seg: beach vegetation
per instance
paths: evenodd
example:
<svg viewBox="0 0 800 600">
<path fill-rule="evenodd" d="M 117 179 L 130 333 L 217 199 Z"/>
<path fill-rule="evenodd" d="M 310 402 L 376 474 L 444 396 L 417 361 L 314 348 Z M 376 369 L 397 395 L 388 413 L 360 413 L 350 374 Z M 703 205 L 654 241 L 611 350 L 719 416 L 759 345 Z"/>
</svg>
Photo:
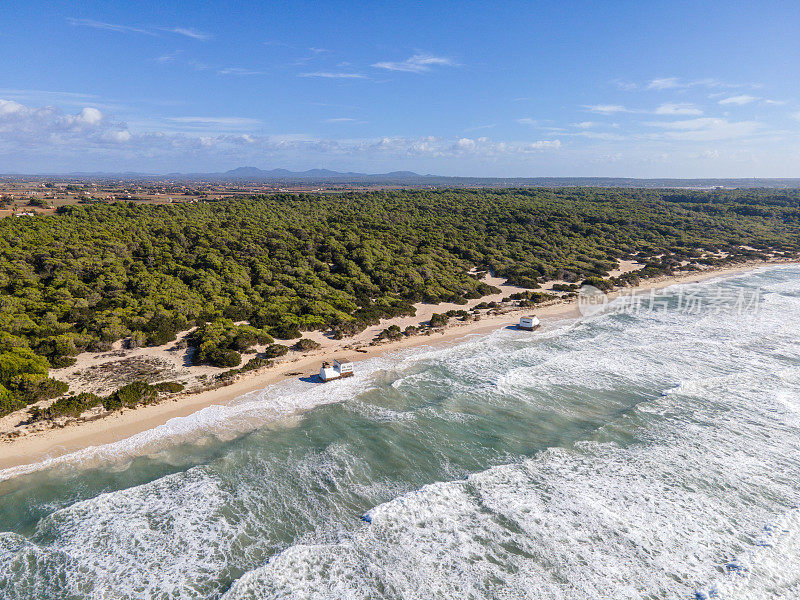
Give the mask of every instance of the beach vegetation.
<svg viewBox="0 0 800 600">
<path fill-rule="evenodd" d="M 159 205 L 134 202 L 100 203 L 59 207 L 55 214 L 0 221 L 0 415 L 35 398 L 19 386 L 21 375 L 47 378 L 50 368 L 68 367 L 82 351 L 108 349 L 121 338 L 131 346 L 167 344 L 194 327 L 187 342 L 195 348 L 195 362 L 223 367 L 239 366 L 242 354 L 275 340 L 298 340 L 304 331 L 331 330 L 343 336 L 359 332 L 385 318 L 414 315 L 416 302 L 459 304 L 500 291 L 480 280 L 476 273 L 490 273 L 533 291 L 554 278 L 573 284 L 601 280 L 620 287 L 648 277 L 775 256 L 794 257 L 800 249 L 800 190 L 685 190 L 566 188 L 562 189 L 390 190 L 335 195 L 285 194 Z M 612 278 L 608 275 L 621 260 L 636 260 L 643 268 Z M 266 358 L 275 358 L 276 346 L 267 345 Z M 537 303 L 542 296 L 530 296 L 519 300 Z"/>
<path fill-rule="evenodd" d="M 308 338 L 302 338 L 296 342 L 293 347 L 295 350 L 302 351 L 308 351 L 320 348 L 321 344 L 320 343 Z"/>
</svg>

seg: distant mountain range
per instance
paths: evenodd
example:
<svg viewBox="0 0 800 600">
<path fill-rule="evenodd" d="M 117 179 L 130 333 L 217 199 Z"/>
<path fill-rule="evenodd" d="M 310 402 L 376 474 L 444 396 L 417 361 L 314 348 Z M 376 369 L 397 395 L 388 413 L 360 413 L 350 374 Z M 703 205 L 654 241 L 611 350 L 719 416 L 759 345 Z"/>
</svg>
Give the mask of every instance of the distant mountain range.
<svg viewBox="0 0 800 600">
<path fill-rule="evenodd" d="M 210 176 L 233 179 L 254 180 L 300 180 L 331 181 L 346 180 L 344 181 L 377 180 L 381 181 L 394 180 L 418 179 L 433 176 L 429 175 L 422 175 L 409 171 L 398 171 L 380 174 L 369 174 L 354 172 L 339 172 L 326 169 L 312 169 L 298 172 L 282 169 L 263 170 L 256 167 L 247 166 L 235 168 L 222 173 L 204 174 Z M 199 176 L 205 176 L 202 174 L 191 174 Z"/>
<path fill-rule="evenodd" d="M 692 188 L 696 189 L 727 188 L 800 188 L 800 178 L 759 178 L 743 179 L 733 178 L 671 179 L 667 178 L 647 179 L 604 177 L 504 177 L 500 178 L 482 177 L 454 177 L 428 174 L 424 175 L 409 171 L 396 171 L 378 174 L 333 171 L 326 169 L 312 169 L 298 172 L 285 169 L 266 170 L 251 166 L 243 166 L 222 172 L 202 173 L 170 173 L 162 175 L 132 172 L 115 173 L 103 172 L 76 172 L 65 174 L 41 174 L 36 176 L 58 179 L 98 179 L 113 180 L 140 179 L 152 181 L 187 181 L 240 182 L 245 183 L 270 182 L 282 185 L 321 185 L 329 184 L 363 186 L 450 187 L 596 187 L 653 188 Z M 32 175 L 6 175 L 6 177 L 30 178 Z"/>
</svg>

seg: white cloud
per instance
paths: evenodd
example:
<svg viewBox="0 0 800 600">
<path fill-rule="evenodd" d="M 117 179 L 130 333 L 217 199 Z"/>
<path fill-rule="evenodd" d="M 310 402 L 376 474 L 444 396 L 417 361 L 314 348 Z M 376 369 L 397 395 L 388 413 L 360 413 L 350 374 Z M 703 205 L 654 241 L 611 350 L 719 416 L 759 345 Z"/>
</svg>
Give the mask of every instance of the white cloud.
<svg viewBox="0 0 800 600">
<path fill-rule="evenodd" d="M 476 131 L 494 128 L 498 125 L 496 124 L 486 124 L 484 125 L 480 125 L 467 128 L 466 128 L 462 130 L 466 132 L 471 131 Z"/>
<path fill-rule="evenodd" d="M 163 63 L 169 63 L 174 62 L 180 53 L 180 51 L 173 52 L 167 53 L 158 57 L 154 59 L 156 62 Z"/>
<path fill-rule="evenodd" d="M 15 146 L 35 147 L 41 145 L 59 146 L 64 145 L 75 146 L 105 144 L 109 142 L 127 142 L 131 137 L 125 125 L 109 121 L 101 111 L 93 107 L 86 107 L 74 114 L 65 113 L 53 107 L 30 107 L 14 101 L 0 99 L 0 146 L 10 147 Z"/>
<path fill-rule="evenodd" d="M 521 119 L 517 119 L 517 122 L 524 125 L 535 126 L 539 125 L 539 121 L 536 120 L 531 118 L 519 118 Z"/>
<path fill-rule="evenodd" d="M 522 146 L 522 152 L 528 152 L 553 149 L 560 149 L 562 145 L 561 141 L 557 139 L 555 140 L 542 140 L 527 144 Z"/>
<path fill-rule="evenodd" d="M 130 132 L 126 130 L 119 130 L 117 131 L 112 131 L 108 132 L 108 138 L 112 140 L 117 142 L 124 143 L 130 141 L 132 136 Z"/>
<path fill-rule="evenodd" d="M 237 67 L 227 67 L 227 68 L 218 69 L 217 73 L 221 75 L 245 76 L 260 75 L 264 75 L 268 73 L 266 71 Z M 203 70 L 208 67 L 204 65 L 201 66 L 203 67 L 198 70 Z"/>
<path fill-rule="evenodd" d="M 597 105 L 587 105 L 583 108 L 585 108 L 591 112 L 602 114 L 613 114 L 618 113 L 633 112 L 621 105 L 603 104 L 599 104 Z"/>
<path fill-rule="evenodd" d="M 756 101 L 760 98 L 749 95 L 744 94 L 730 97 L 723 99 L 718 102 L 721 105 L 737 105 L 739 106 L 751 103 Z"/>
<path fill-rule="evenodd" d="M 196 30 L 192 28 L 184 27 L 175 27 L 173 28 L 164 28 L 164 31 L 166 31 L 201 41 L 206 41 L 212 37 L 210 34 Z"/>
<path fill-rule="evenodd" d="M 393 71 L 420 73 L 430 71 L 433 66 L 446 66 L 450 67 L 457 66 L 455 62 L 450 58 L 435 56 L 430 54 L 418 53 L 409 58 L 404 61 L 398 62 L 387 61 L 375 63 L 371 66 L 378 68 Z"/>
<path fill-rule="evenodd" d="M 705 117 L 701 118 L 677 121 L 661 121 L 644 123 L 649 126 L 664 129 L 664 137 L 675 140 L 704 141 L 742 138 L 758 133 L 762 127 L 760 123 L 753 121 L 732 122 L 725 119 Z"/>
<path fill-rule="evenodd" d="M 97 21 L 89 19 L 82 19 L 68 18 L 67 22 L 74 26 L 80 26 L 111 31 L 122 33 L 134 33 L 148 35 L 155 35 L 153 32 L 143 28 Z"/>
<path fill-rule="evenodd" d="M 413 138 L 397 137 L 347 139 L 321 139 L 305 134 L 261 135 L 250 132 L 215 133 L 213 128 L 230 129 L 245 128 L 258 125 L 259 121 L 242 117 L 216 116 L 174 116 L 167 121 L 187 128 L 176 131 L 160 130 L 140 132 L 131 131 L 125 124 L 114 122 L 98 109 L 88 106 L 74 113 L 65 113 L 52 107 L 31 107 L 12 100 L 0 100 L 0 154 L 7 165 L 9 158 L 51 164 L 67 164 L 78 170 L 94 168 L 112 161 L 127 165 L 133 161 L 140 166 L 144 160 L 161 166 L 167 161 L 207 160 L 211 161 L 230 160 L 247 162 L 257 158 L 274 157 L 283 158 L 292 157 L 318 161 L 336 157 L 346 160 L 400 160 L 412 157 L 435 159 L 469 157 L 479 160 L 527 160 L 531 156 L 558 150 L 563 144 L 557 139 L 522 142 L 498 142 L 485 137 L 448 138 L 429 136 Z M 333 118 L 333 122 L 358 123 L 349 117 Z"/>
<path fill-rule="evenodd" d="M 678 78 L 674 77 L 668 77 L 666 78 L 657 78 L 652 80 L 647 84 L 646 89 L 652 90 L 656 90 L 673 89 L 682 86 Z"/>
<path fill-rule="evenodd" d="M 326 123 L 362 123 L 355 118 L 343 117 L 339 117 L 337 118 L 330 118 L 325 120 Z"/>
<path fill-rule="evenodd" d="M 655 78 L 644 84 L 638 84 L 630 82 L 617 81 L 617 87 L 622 90 L 631 91 L 635 90 L 656 91 L 683 89 L 696 87 L 715 88 L 727 88 L 748 87 L 747 85 L 741 84 L 733 84 L 727 83 L 715 78 L 707 78 L 688 81 L 677 77 L 663 77 L 659 78 Z M 754 84 L 749 84 L 749 87 L 759 87 Z"/>
<path fill-rule="evenodd" d="M 800 111 L 799 111 L 791 114 L 790 117 L 798 121 L 800 121 Z"/>
<path fill-rule="evenodd" d="M 149 28 L 117 24 L 87 19 L 67 18 L 67 22 L 71 25 L 111 31 L 119 33 L 132 33 L 152 36 L 156 36 L 158 31 L 171 33 L 191 38 L 196 40 L 203 41 L 210 39 L 212 35 L 187 27 L 161 27 Z"/>
<path fill-rule="evenodd" d="M 357 73 L 333 72 L 309 72 L 307 73 L 302 73 L 297 76 L 302 77 L 314 77 L 318 78 L 341 79 L 366 79 L 365 75 Z"/>
<path fill-rule="evenodd" d="M 459 150 L 466 151 L 473 151 L 476 147 L 476 143 L 473 139 L 467 138 L 461 138 L 456 142 L 456 146 Z"/>
<path fill-rule="evenodd" d="M 476 139 L 468 138 L 461 138 L 448 147 L 441 147 L 442 139 L 430 137 L 426 139 L 426 153 L 436 156 L 457 155 L 477 155 L 487 158 L 497 158 L 515 155 L 520 157 L 549 150 L 557 150 L 561 148 L 561 140 L 541 140 L 533 142 L 495 142 L 484 136 Z"/>
<path fill-rule="evenodd" d="M 205 126 L 210 125 L 233 126 L 239 127 L 242 126 L 254 126 L 259 125 L 263 122 L 257 119 L 238 117 L 212 117 L 190 116 L 179 117 L 167 118 L 168 121 L 185 124 Z"/>
<path fill-rule="evenodd" d="M 653 113 L 660 115 L 700 115 L 704 112 L 691 103 L 665 103 L 658 106 Z"/>
<path fill-rule="evenodd" d="M 17 114 L 23 112 L 21 111 L 27 110 L 25 106 L 17 102 L 9 100 L 4 100 L 0 99 L 0 117 Z"/>
<path fill-rule="evenodd" d="M 672 115 L 699 115 L 703 114 L 702 110 L 693 104 L 689 103 L 663 103 L 653 110 L 637 109 L 632 109 L 621 105 L 611 104 L 584 105 L 584 108 L 591 112 L 606 115 L 610 115 L 622 113 L 641 114 Z"/>
<path fill-rule="evenodd" d="M 95 125 L 99 123 L 103 119 L 103 115 L 98 109 L 90 107 L 85 107 L 79 114 L 76 118 L 78 120 L 89 125 Z"/>
<path fill-rule="evenodd" d="M 587 129 L 595 127 L 601 125 L 600 123 L 591 121 L 584 121 L 580 122 L 571 124 L 575 127 L 582 129 Z"/>
</svg>

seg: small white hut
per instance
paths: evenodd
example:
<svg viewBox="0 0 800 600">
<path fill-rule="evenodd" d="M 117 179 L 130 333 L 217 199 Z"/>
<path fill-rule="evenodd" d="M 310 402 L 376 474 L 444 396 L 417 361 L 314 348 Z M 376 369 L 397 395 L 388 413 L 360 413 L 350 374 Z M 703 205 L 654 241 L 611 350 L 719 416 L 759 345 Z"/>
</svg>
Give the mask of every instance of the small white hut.
<svg viewBox="0 0 800 600">
<path fill-rule="evenodd" d="M 537 316 L 525 316 L 520 318 L 518 328 L 523 330 L 530 331 L 534 331 L 540 327 L 540 322 Z"/>
<path fill-rule="evenodd" d="M 327 362 L 323 362 L 323 363 L 319 372 L 319 378 L 322 382 L 326 382 L 340 377 L 339 372 L 335 369 Z"/>
<path fill-rule="evenodd" d="M 323 362 L 322 366 L 319 372 L 319 377 L 320 381 L 325 382 L 335 379 L 353 376 L 354 374 L 352 362 L 338 359 L 334 359 L 333 365 L 327 362 Z"/>
<path fill-rule="evenodd" d="M 334 359 L 333 364 L 334 369 L 338 371 L 341 377 L 348 377 L 354 375 L 353 367 L 353 363 L 346 360 Z"/>
</svg>

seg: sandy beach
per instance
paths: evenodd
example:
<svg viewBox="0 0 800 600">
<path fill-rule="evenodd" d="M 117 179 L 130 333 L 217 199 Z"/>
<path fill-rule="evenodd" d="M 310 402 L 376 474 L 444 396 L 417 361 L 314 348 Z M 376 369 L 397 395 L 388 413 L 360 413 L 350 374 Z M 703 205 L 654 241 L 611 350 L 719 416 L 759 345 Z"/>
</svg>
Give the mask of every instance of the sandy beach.
<svg viewBox="0 0 800 600">
<path fill-rule="evenodd" d="M 321 362 L 340 356 L 357 361 L 404 349 L 453 343 L 469 335 L 487 334 L 497 329 L 517 323 L 520 315 L 534 313 L 545 322 L 580 316 L 576 300 L 560 301 L 532 308 L 513 309 L 500 314 L 482 315 L 480 320 L 463 322 L 454 320 L 444 329 L 428 335 L 417 335 L 354 350 L 358 346 L 369 343 L 379 332 L 393 324 L 402 328 L 426 322 L 434 312 L 441 313 L 451 309 L 468 309 L 480 302 L 492 302 L 521 289 L 493 279 L 488 282 L 501 288 L 502 293 L 471 301 L 468 305 L 417 305 L 416 316 L 385 320 L 352 337 L 337 341 L 317 332 L 305 332 L 303 336 L 320 342 L 321 348 L 289 359 L 264 370 L 244 374 L 229 385 L 197 393 L 180 395 L 157 404 L 116 412 L 103 418 L 27 434 L 4 441 L 0 447 L 0 470 L 27 464 L 71 453 L 84 448 L 112 443 L 153 428 L 177 417 L 183 417 L 213 405 L 225 405 L 240 396 L 282 381 L 309 375 L 317 371 Z M 769 265 L 787 264 L 783 262 L 765 263 L 757 262 L 651 279 L 634 288 L 625 288 L 625 293 L 643 292 L 676 284 L 696 282 L 711 278 L 735 274 Z M 634 270 L 634 264 L 619 267 Z M 611 293 L 611 299 L 619 293 Z"/>
</svg>

